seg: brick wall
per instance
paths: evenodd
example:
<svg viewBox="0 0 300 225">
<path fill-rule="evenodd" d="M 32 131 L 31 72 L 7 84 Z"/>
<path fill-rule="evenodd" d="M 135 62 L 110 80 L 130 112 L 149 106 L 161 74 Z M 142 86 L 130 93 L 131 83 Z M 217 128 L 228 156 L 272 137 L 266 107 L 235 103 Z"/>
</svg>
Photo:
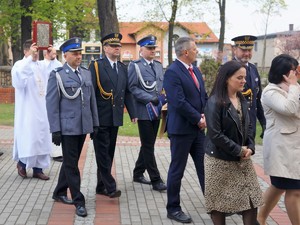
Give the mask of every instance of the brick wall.
<svg viewBox="0 0 300 225">
<path fill-rule="evenodd" d="M 0 103 L 14 103 L 15 99 L 15 91 L 13 87 L 0 87 Z"/>
<path fill-rule="evenodd" d="M 11 84 L 11 66 L 0 66 L 0 103 L 14 103 L 15 93 L 14 89 Z"/>
</svg>

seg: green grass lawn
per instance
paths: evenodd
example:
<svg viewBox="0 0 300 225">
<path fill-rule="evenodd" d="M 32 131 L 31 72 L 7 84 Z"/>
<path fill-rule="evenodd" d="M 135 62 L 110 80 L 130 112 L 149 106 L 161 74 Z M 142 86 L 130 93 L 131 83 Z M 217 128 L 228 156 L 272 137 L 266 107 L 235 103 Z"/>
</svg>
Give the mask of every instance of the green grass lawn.
<svg viewBox="0 0 300 225">
<path fill-rule="evenodd" d="M 0 104 L 0 125 L 11 126 L 15 125 L 14 124 L 14 104 Z"/>
<path fill-rule="evenodd" d="M 0 125 L 13 126 L 14 118 L 14 104 L 0 104 Z M 132 123 L 128 114 L 129 113 L 125 113 L 124 116 L 124 121 L 123 126 L 119 128 L 119 132 L 118 134 L 122 136 L 137 136 L 139 135 L 138 130 L 138 125 L 136 124 L 132 124 Z M 257 133 L 255 141 L 256 144 L 262 144 L 262 139 L 259 137 L 261 133 L 261 127 L 258 121 L 257 125 L 256 129 L 257 129 L 256 133 Z"/>
</svg>

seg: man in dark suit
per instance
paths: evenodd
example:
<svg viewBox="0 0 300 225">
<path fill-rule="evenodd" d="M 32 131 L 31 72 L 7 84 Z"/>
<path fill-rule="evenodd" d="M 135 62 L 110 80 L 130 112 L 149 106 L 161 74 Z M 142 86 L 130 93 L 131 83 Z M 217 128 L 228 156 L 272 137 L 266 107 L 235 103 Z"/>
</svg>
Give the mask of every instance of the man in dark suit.
<svg viewBox="0 0 300 225">
<path fill-rule="evenodd" d="M 159 97 L 162 91 L 163 75 L 163 68 L 160 62 L 155 60 L 156 37 L 152 35 L 148 35 L 137 42 L 140 46 L 140 59 L 134 61 L 129 64 L 128 72 L 129 82 L 129 88 L 135 99 L 138 121 L 138 126 L 141 144 L 139 155 L 133 172 L 133 181 L 136 182 L 146 184 L 152 184 L 153 190 L 159 191 L 163 191 L 167 188 L 162 179 L 158 170 L 154 153 L 154 148 L 160 121 L 160 117 L 153 119 L 149 116 L 146 105 L 150 103 L 156 106 L 160 104 Z M 151 181 L 150 183 L 143 175 L 146 169 L 148 173 Z"/>
<path fill-rule="evenodd" d="M 234 48 L 234 59 L 242 63 L 247 68 L 246 73 L 246 84 L 244 85 L 244 89 L 242 93 L 247 100 L 249 105 L 249 112 L 251 124 L 253 129 L 254 137 L 256 133 L 256 120 L 258 119 L 261 125 L 262 129 L 262 133 L 259 137 L 263 138 L 263 134 L 266 127 L 266 120 L 264 114 L 263 108 L 261 102 L 261 98 L 262 90 L 260 76 L 257 69 L 255 65 L 249 62 L 251 60 L 254 43 L 257 38 L 251 35 L 244 35 L 233 38 L 232 40 L 235 43 Z"/>
<path fill-rule="evenodd" d="M 204 142 L 205 136 L 204 129 L 206 126 L 204 115 L 203 113 L 207 98 L 202 75 L 198 68 L 192 65 L 196 58 L 198 52 L 194 39 L 187 37 L 180 37 L 175 44 L 175 51 L 177 58 L 169 67 L 165 73 L 163 86 L 166 92 L 168 102 L 167 125 L 167 130 L 171 145 L 171 162 L 168 173 L 167 188 L 167 217 L 182 223 L 189 223 L 192 221 L 191 217 L 183 212 L 180 205 L 180 194 L 181 182 L 187 162 L 189 153 L 194 162 L 202 191 L 204 194 Z"/>
<path fill-rule="evenodd" d="M 127 67 L 121 62 L 117 60 L 120 55 L 122 34 L 117 33 L 113 33 L 108 35 L 107 35 L 101 39 L 102 44 L 105 55 L 104 59 L 99 59 L 92 61 L 89 67 L 92 75 L 92 80 L 94 87 L 96 96 L 99 120 L 100 125 L 98 133 L 93 140 L 96 157 L 97 167 L 97 182 L 96 193 L 108 196 L 111 198 L 119 197 L 121 195 L 121 191 L 116 188 L 116 182 L 114 178 L 111 174 L 111 169 L 114 156 L 118 130 L 119 126 L 123 125 L 124 104 L 125 105 L 130 115 L 132 122 L 136 122 L 133 97 L 128 90 L 128 82 Z"/>
<path fill-rule="evenodd" d="M 86 134 L 96 132 L 96 129 L 99 125 L 95 94 L 92 83 L 90 71 L 80 66 L 82 58 L 81 49 L 81 40 L 76 37 L 68 40 L 61 45 L 60 49 L 64 54 L 66 62 L 63 66 L 52 71 L 49 78 L 48 83 L 46 99 L 47 113 L 50 126 L 50 131 L 52 134 L 52 140 L 54 144 L 58 145 L 62 144 L 63 160 L 59 176 L 57 185 L 53 193 L 53 199 L 68 204 L 74 204 L 76 208 L 76 215 L 83 217 L 87 216 L 87 212 L 85 206 L 85 198 L 80 189 L 80 175 L 78 163 L 84 142 L 86 138 Z M 67 189 L 69 187 L 73 202 L 67 198 Z"/>
</svg>

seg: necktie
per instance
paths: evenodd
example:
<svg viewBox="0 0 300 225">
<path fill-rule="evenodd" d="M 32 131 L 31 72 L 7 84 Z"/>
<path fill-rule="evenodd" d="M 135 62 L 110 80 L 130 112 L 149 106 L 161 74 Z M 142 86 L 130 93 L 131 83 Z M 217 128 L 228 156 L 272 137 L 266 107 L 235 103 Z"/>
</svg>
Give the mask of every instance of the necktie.
<svg viewBox="0 0 300 225">
<path fill-rule="evenodd" d="M 113 63 L 113 69 L 116 73 L 117 75 L 118 73 L 116 66 L 116 63 Z"/>
<path fill-rule="evenodd" d="M 82 82 L 82 78 L 78 70 L 75 70 L 75 74 L 79 77 L 80 81 L 81 82 Z"/>
<path fill-rule="evenodd" d="M 154 69 L 154 64 L 152 62 L 148 64 L 150 65 L 150 66 L 156 77 L 156 73 Z"/>
<path fill-rule="evenodd" d="M 193 71 L 192 67 L 189 67 L 188 69 L 191 76 L 195 84 L 198 89 L 200 88 L 199 83 L 196 76 L 195 75 Z"/>
</svg>

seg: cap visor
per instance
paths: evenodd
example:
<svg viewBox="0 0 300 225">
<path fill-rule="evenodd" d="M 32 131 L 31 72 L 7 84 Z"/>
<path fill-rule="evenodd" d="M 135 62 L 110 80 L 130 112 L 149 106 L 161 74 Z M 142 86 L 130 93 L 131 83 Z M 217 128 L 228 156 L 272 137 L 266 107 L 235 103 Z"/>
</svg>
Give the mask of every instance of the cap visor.
<svg viewBox="0 0 300 225">
<path fill-rule="evenodd" d="M 75 49 L 71 49 L 67 50 L 70 52 L 81 51 L 84 49 L 82 48 L 77 48 Z"/>
</svg>

